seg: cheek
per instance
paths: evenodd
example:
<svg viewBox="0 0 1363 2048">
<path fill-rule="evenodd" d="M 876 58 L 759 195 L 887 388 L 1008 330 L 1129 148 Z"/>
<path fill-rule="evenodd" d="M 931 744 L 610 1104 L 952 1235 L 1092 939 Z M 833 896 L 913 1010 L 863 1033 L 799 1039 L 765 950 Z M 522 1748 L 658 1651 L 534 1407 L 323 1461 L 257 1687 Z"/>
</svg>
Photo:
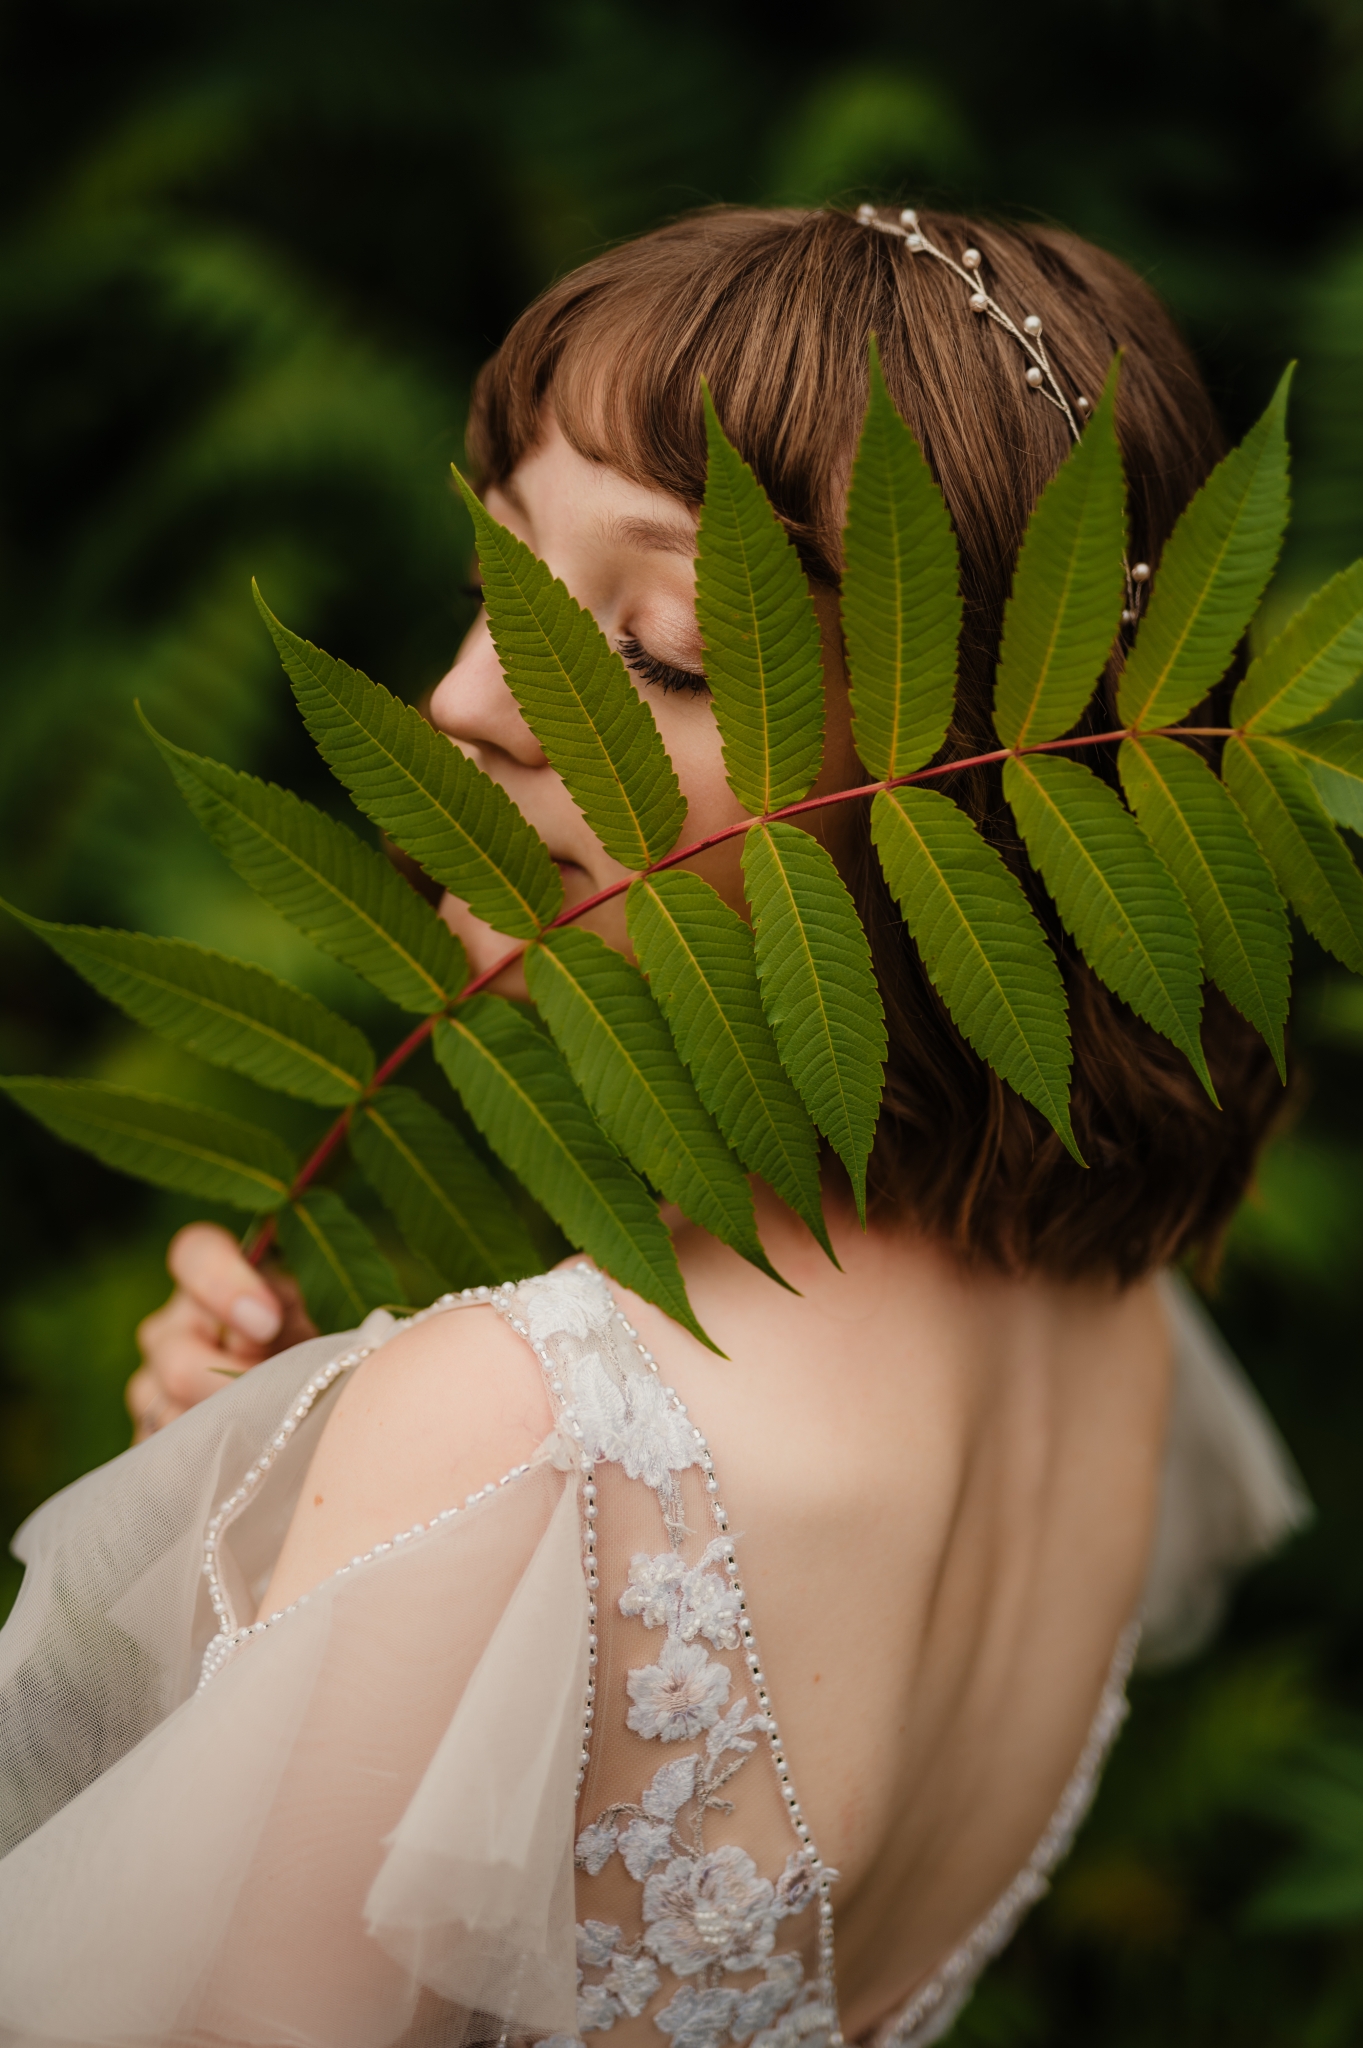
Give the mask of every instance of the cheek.
<svg viewBox="0 0 1363 2048">
<path fill-rule="evenodd" d="M 684 842 L 701 837 L 745 816 L 727 781 L 718 726 L 708 701 L 675 706 L 666 702 L 660 715 L 655 709 L 655 717 L 688 806 Z"/>
</svg>

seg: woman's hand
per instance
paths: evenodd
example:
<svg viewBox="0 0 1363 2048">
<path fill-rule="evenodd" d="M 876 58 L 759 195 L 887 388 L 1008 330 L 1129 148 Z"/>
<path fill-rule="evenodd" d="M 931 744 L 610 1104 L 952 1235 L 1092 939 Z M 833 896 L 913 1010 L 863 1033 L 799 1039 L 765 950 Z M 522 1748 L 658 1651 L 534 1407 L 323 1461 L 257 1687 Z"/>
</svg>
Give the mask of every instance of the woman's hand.
<svg viewBox="0 0 1363 2048">
<path fill-rule="evenodd" d="M 219 1226 L 196 1222 L 179 1231 L 168 1248 L 167 1266 L 177 1285 L 168 1302 L 141 1323 L 136 1334 L 144 1363 L 128 1382 L 124 1397 L 134 1422 L 134 1442 L 141 1441 L 263 1359 L 317 1333 L 307 1315 L 294 1280 L 280 1271 L 265 1276 L 246 1261 L 233 1237 Z"/>
</svg>

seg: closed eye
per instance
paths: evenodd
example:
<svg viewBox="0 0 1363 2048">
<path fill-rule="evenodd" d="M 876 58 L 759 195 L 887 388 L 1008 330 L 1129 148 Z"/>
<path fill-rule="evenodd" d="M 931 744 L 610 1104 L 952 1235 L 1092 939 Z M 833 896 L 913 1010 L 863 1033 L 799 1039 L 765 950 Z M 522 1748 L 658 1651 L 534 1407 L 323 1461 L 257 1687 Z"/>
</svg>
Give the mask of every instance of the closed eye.
<svg viewBox="0 0 1363 2048">
<path fill-rule="evenodd" d="M 709 687 L 703 674 L 669 665 L 648 652 L 637 639 L 623 638 L 617 641 L 617 648 L 626 666 L 644 682 L 659 688 L 665 693 L 682 692 L 693 695 L 709 695 Z"/>
</svg>

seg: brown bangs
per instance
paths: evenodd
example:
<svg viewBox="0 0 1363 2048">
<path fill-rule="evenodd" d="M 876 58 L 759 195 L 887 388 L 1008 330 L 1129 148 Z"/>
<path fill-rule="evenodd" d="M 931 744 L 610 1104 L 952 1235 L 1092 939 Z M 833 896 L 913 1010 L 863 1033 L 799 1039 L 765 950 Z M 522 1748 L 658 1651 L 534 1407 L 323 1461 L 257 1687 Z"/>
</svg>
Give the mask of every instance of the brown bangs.
<svg viewBox="0 0 1363 2048">
<path fill-rule="evenodd" d="M 469 430 L 469 457 L 485 485 L 504 480 L 537 439 L 547 399 L 564 434 L 581 455 L 698 507 L 705 485 L 704 377 L 727 431 L 757 474 L 816 581 L 838 583 L 846 490 L 866 399 L 868 335 L 876 334 L 888 388 L 930 460 L 957 529 L 965 610 L 957 716 L 944 759 L 990 749 L 993 671 L 1013 564 L 1029 512 L 1071 445 L 1061 416 L 1025 386 L 1017 345 L 972 312 L 958 279 L 847 213 L 714 208 L 604 254 L 552 286 L 521 318 L 477 380 Z M 1075 1130 L 1090 1170 L 1078 1169 L 1043 1120 L 984 1066 L 960 1038 L 926 977 L 864 833 L 851 884 L 875 955 L 892 1040 L 885 1098 L 871 1171 L 881 1205 L 907 1208 L 963 1252 L 1007 1267 L 1132 1277 L 1197 1247 L 1212 1248 L 1239 1200 L 1280 1094 L 1268 1052 L 1247 1023 L 1209 990 L 1204 1042 L 1224 1110 L 1212 1109 L 1184 1061 L 1098 982 L 1074 952 L 1019 844 L 996 772 L 968 771 L 952 792 L 1015 868 L 1058 950 L 1072 995 Z M 1193 361 L 1159 302 L 1122 263 L 1064 232 L 924 212 L 923 224 L 941 246 L 982 250 L 993 294 L 1014 313 L 1041 316 L 1050 357 L 1068 394 L 1097 397 L 1115 350 L 1124 351 L 1117 424 L 1128 478 L 1132 557 L 1156 560 L 1173 524 L 1222 451 L 1217 421 Z M 1114 723 L 1111 677 L 1094 700 L 1094 732 Z"/>
</svg>

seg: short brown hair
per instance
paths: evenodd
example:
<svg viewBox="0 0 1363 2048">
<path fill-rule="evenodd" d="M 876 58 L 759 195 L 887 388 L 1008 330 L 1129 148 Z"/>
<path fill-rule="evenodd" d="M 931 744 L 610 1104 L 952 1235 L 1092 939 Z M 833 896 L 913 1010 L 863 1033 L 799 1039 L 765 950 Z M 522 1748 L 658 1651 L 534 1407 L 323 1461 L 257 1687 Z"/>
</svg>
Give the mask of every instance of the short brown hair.
<svg viewBox="0 0 1363 2048">
<path fill-rule="evenodd" d="M 868 335 L 876 334 L 889 391 L 923 447 L 948 504 L 960 545 L 965 616 L 956 717 L 944 759 L 990 750 L 993 671 L 1013 564 L 1030 509 L 1071 445 L 1062 417 L 1024 385 L 1019 347 L 972 312 L 960 280 L 845 212 L 720 208 L 687 217 L 597 258 L 553 285 L 520 319 L 477 381 L 469 430 L 470 457 L 485 483 L 503 480 L 536 440 L 547 394 L 567 440 L 583 455 L 698 506 L 707 459 L 699 379 L 706 377 L 727 431 L 757 473 L 815 581 L 837 584 L 847 483 L 866 399 Z M 1010 1269 L 1130 1279 L 1195 1249 L 1211 1253 L 1240 1198 L 1281 1094 L 1267 1049 L 1251 1027 L 1210 987 L 1205 1014 L 1206 1057 L 1224 1106 L 1212 1108 L 1182 1054 L 1138 1019 L 1085 967 L 1024 855 L 995 771 L 969 770 L 951 782 L 952 792 L 1015 868 L 1058 949 L 1070 996 L 1074 1057 L 1073 1124 L 1088 1170 L 1074 1164 L 1049 1126 L 965 1045 L 927 978 L 862 828 L 851 881 L 872 944 L 891 1037 L 887 1079 L 871 1172 L 872 1200 L 908 1210 L 962 1252 Z M 978 246 L 995 296 L 1008 308 L 1041 315 L 1050 357 L 1070 394 L 1096 396 L 1116 348 L 1125 352 L 1117 421 L 1129 485 L 1132 558 L 1156 561 L 1177 517 L 1223 450 L 1214 411 L 1192 358 L 1158 300 L 1124 264 L 1067 232 L 924 212 L 923 226 L 944 247 Z M 1109 675 L 1090 714 L 1115 724 Z"/>
</svg>

